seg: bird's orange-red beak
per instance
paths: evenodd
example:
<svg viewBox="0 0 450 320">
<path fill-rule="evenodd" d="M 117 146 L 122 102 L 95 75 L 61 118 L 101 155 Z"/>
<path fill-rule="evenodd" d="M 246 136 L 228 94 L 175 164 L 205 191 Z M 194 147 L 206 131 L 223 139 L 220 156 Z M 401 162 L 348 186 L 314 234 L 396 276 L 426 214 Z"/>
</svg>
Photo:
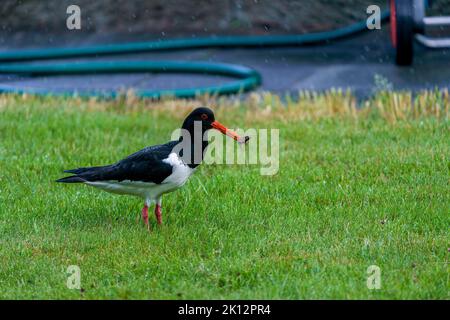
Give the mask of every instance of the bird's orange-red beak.
<svg viewBox="0 0 450 320">
<path fill-rule="evenodd" d="M 217 121 L 215 121 L 211 123 L 212 127 L 224 134 L 232 138 L 238 142 L 241 143 L 245 143 L 249 140 L 249 136 L 241 137 L 236 133 L 231 130 L 230 130 L 223 125 Z"/>
</svg>

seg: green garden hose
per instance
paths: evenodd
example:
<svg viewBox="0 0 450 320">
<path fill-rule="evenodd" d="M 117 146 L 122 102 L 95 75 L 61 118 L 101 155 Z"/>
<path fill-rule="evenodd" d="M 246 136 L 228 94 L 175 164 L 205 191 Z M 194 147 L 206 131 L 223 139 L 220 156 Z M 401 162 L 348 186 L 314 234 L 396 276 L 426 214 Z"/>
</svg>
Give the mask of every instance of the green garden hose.
<svg viewBox="0 0 450 320">
<path fill-rule="evenodd" d="M 159 98 L 167 96 L 182 98 L 190 98 L 204 94 L 217 95 L 238 93 L 252 90 L 261 84 L 261 76 L 257 71 L 243 66 L 219 63 L 180 61 L 104 61 L 53 63 L 39 65 L 22 63 L 25 61 L 84 57 L 117 54 L 126 54 L 146 52 L 200 48 L 263 47 L 310 45 L 347 37 L 367 29 L 365 20 L 346 27 L 340 28 L 330 31 L 300 35 L 258 36 L 237 36 L 211 37 L 192 39 L 180 39 L 132 43 L 91 46 L 76 48 L 52 48 L 16 51 L 9 51 L 0 53 L 0 74 L 15 74 L 31 76 L 42 76 L 84 74 L 169 72 L 174 73 L 195 73 L 221 75 L 237 78 L 239 80 L 215 86 L 168 90 L 150 90 L 142 89 L 134 91 L 137 96 L 149 98 Z M 49 89 L 17 88 L 0 84 L 0 92 L 29 93 L 47 95 L 74 95 L 75 90 L 56 92 Z M 115 97 L 119 91 L 107 90 L 76 93 L 80 96 Z M 383 20 L 389 17 L 389 11 L 384 11 L 381 16 Z"/>
</svg>

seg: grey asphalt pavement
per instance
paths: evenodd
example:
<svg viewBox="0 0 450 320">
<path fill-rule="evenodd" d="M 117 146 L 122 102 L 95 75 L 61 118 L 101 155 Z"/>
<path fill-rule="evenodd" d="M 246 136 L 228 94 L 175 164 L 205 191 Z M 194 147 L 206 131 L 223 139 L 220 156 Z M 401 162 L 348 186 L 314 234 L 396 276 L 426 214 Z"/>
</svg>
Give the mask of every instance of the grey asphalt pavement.
<svg viewBox="0 0 450 320">
<path fill-rule="evenodd" d="M 264 84 L 257 90 L 268 90 L 280 93 L 293 93 L 306 89 L 322 91 L 331 88 L 349 88 L 359 97 L 367 97 L 373 92 L 375 85 L 374 79 L 376 74 L 382 76 L 396 89 L 405 89 L 415 91 L 426 89 L 450 87 L 450 49 L 433 50 L 424 48 L 417 44 L 414 65 L 410 67 L 399 67 L 394 64 L 394 50 L 389 43 L 389 26 L 383 26 L 382 30 L 365 32 L 351 38 L 315 46 L 248 49 L 239 48 L 227 49 L 202 49 L 101 57 L 97 60 L 179 60 L 224 62 L 244 65 L 256 69 L 262 74 Z M 15 88 L 23 87 L 38 88 L 50 88 L 56 92 L 69 88 L 74 88 L 78 90 L 132 88 L 141 88 L 164 89 L 185 88 L 223 83 L 231 80 L 224 77 L 181 74 L 127 74 L 123 75 L 94 75 L 29 78 L 6 75 L 0 75 L 0 84 Z M 73 59 L 70 61 L 82 61 L 87 59 Z"/>
</svg>

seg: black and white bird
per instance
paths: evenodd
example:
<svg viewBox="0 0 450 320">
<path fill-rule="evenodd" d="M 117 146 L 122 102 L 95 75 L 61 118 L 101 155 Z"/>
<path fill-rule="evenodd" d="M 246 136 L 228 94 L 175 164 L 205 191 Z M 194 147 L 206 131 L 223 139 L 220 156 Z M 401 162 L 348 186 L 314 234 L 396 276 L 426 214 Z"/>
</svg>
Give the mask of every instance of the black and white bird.
<svg viewBox="0 0 450 320">
<path fill-rule="evenodd" d="M 112 193 L 138 196 L 144 200 L 144 206 L 142 210 L 142 217 L 145 224 L 149 227 L 148 216 L 148 207 L 155 202 L 155 214 L 158 224 L 162 224 L 161 199 L 163 194 L 171 192 L 183 186 L 203 159 L 204 153 L 208 145 L 208 140 L 203 138 L 206 131 L 210 129 L 216 129 L 241 143 L 248 142 L 248 137 L 242 138 L 215 120 L 213 111 L 208 108 L 202 107 L 192 111 L 184 121 L 179 139 L 164 144 L 147 147 L 114 164 L 103 166 L 85 167 L 63 171 L 74 175 L 57 180 L 57 182 L 68 183 L 83 183 Z"/>
</svg>

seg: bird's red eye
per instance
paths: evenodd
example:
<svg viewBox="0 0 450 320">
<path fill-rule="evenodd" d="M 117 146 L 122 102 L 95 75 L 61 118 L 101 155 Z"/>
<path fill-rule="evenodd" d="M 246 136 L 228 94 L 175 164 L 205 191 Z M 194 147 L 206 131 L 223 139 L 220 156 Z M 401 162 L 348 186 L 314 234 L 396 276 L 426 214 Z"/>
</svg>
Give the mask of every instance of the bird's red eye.
<svg viewBox="0 0 450 320">
<path fill-rule="evenodd" d="M 208 118 L 207 114 L 202 114 L 201 117 L 202 120 L 207 120 Z"/>
</svg>

